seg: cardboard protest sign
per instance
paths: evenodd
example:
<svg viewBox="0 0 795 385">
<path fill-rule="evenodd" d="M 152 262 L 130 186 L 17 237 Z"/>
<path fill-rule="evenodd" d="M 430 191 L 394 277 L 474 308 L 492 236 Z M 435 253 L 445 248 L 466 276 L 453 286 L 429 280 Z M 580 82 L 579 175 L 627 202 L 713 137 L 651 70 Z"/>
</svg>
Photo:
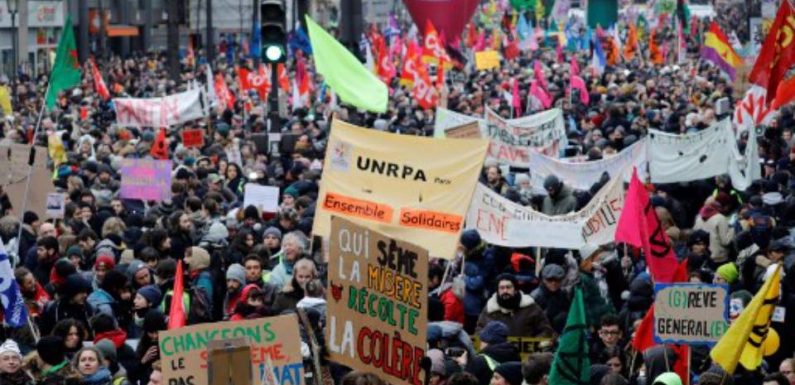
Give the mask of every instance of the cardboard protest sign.
<svg viewBox="0 0 795 385">
<path fill-rule="evenodd" d="M 171 198 L 171 160 L 123 159 L 121 170 L 121 186 L 119 192 L 120 197 L 127 199 L 138 199 L 150 201 L 163 201 Z"/>
<path fill-rule="evenodd" d="M 164 384 L 173 385 L 205 385 L 209 383 L 207 367 L 209 355 L 208 348 L 211 340 L 228 340 L 234 338 L 245 338 L 250 346 L 252 371 L 255 379 L 263 378 L 272 367 L 279 385 L 303 385 L 303 361 L 300 351 L 300 339 L 297 316 L 293 315 L 285 315 L 251 320 L 200 324 L 159 332 L 160 359 L 162 363 Z"/>
<path fill-rule="evenodd" d="M 563 215 L 549 216 L 508 200 L 482 184 L 477 186 L 466 220 L 467 228 L 477 229 L 482 239 L 489 243 L 506 247 L 528 247 L 532 246 L 577 249 L 587 244 L 599 245 L 612 242 L 616 232 L 619 217 L 624 204 L 624 192 L 622 178 L 615 176 L 591 199 L 588 204 L 579 211 Z"/>
<path fill-rule="evenodd" d="M 459 126 L 447 129 L 445 132 L 445 136 L 448 138 L 461 139 L 481 139 L 481 133 L 479 125 L 477 122 L 471 122 L 466 124 Z"/>
<path fill-rule="evenodd" d="M 729 327 L 728 319 L 729 315 L 729 298 L 728 287 L 724 285 L 679 283 L 673 284 L 655 284 L 654 321 L 654 334 L 655 342 L 660 343 L 712 344 L 717 342 Z"/>
<path fill-rule="evenodd" d="M 330 218 L 332 214 L 368 221 L 373 229 L 400 239 L 408 239 L 427 246 L 431 255 L 448 259 L 453 258 L 463 224 L 463 220 L 482 167 L 487 145 L 485 140 L 469 140 L 437 139 L 387 133 L 360 128 L 335 119 L 332 125 L 314 224 L 313 234 L 325 237 L 330 236 Z"/>
<path fill-rule="evenodd" d="M 247 183 L 244 187 L 244 203 L 243 207 L 248 207 L 249 205 L 253 205 L 262 211 L 274 213 L 279 211 L 279 206 L 278 202 L 279 198 L 279 188 L 272 186 L 265 186 L 252 183 Z"/>
<path fill-rule="evenodd" d="M 434 133 L 433 137 L 438 138 L 446 138 L 446 131 L 474 122 L 478 123 L 481 132 L 481 136 L 488 131 L 485 122 L 481 119 L 449 110 L 445 108 L 437 108 L 434 121 Z"/>
<path fill-rule="evenodd" d="M 190 129 L 188 130 L 183 130 L 181 134 L 182 136 L 182 142 L 185 147 L 189 148 L 193 147 L 200 148 L 204 146 L 204 139 L 203 130 L 199 129 Z"/>
<path fill-rule="evenodd" d="M 180 124 L 204 117 L 205 113 L 201 106 L 201 88 L 197 88 L 180 93 L 158 98 L 113 98 L 115 108 L 117 125 L 123 127 L 166 127 Z"/>
<path fill-rule="evenodd" d="M 328 276 L 330 289 L 327 295 L 328 312 L 326 329 L 329 352 L 332 360 L 357 370 L 375 373 L 391 384 L 422 385 L 424 377 L 421 373 L 421 361 L 425 354 L 427 325 L 428 275 L 428 251 L 418 246 L 398 239 L 370 228 L 361 226 L 340 217 L 331 216 L 330 256 Z"/>
<path fill-rule="evenodd" d="M 25 211 L 32 211 L 41 217 L 45 217 L 46 212 L 47 194 L 55 191 L 50 172 L 47 167 L 47 155 L 48 151 L 46 147 L 36 147 L 31 176 L 30 190 L 26 190 L 29 167 L 28 163 L 31 151 L 30 145 L 12 143 L 1 143 L 0 148 L 0 167 L 4 172 L 0 180 L 0 184 L 7 195 L 15 212 L 20 213 L 26 205 Z M 27 199 L 27 205 L 24 204 Z"/>
<path fill-rule="evenodd" d="M 475 53 L 475 65 L 477 70 L 488 70 L 500 67 L 500 57 L 498 52 L 493 50 L 488 51 L 480 51 Z"/>
<path fill-rule="evenodd" d="M 65 193 L 48 193 L 47 196 L 46 211 L 47 215 L 51 218 L 55 218 L 59 219 L 64 217 L 65 209 Z"/>
</svg>

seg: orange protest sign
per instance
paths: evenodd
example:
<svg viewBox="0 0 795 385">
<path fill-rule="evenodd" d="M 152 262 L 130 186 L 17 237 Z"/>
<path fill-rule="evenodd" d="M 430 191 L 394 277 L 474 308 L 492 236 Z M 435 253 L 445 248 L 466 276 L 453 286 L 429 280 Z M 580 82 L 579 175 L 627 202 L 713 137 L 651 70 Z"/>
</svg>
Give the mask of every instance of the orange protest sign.
<svg viewBox="0 0 795 385">
<path fill-rule="evenodd" d="M 182 141 L 184 146 L 188 148 L 194 147 L 199 148 L 204 147 L 204 137 L 202 129 L 190 129 L 182 131 Z"/>
</svg>

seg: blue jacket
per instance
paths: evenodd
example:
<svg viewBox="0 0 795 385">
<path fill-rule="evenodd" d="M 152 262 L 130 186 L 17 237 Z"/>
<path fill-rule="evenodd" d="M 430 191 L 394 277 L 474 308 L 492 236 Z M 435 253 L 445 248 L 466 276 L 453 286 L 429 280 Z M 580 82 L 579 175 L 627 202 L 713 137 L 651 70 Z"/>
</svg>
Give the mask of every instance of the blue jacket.
<svg viewBox="0 0 795 385">
<path fill-rule="evenodd" d="M 102 289 L 97 288 L 88 296 L 87 301 L 92 310 L 94 314 L 98 314 L 103 313 L 115 318 L 113 307 L 116 301 L 111 294 Z"/>
<path fill-rule="evenodd" d="M 465 253 L 465 263 L 464 270 L 465 290 L 464 305 L 465 315 L 470 316 L 476 316 L 480 314 L 486 301 L 488 289 L 487 285 L 491 284 L 495 260 L 493 250 L 487 247 L 484 241 L 480 245 Z"/>
<path fill-rule="evenodd" d="M 192 284 L 194 288 L 199 288 L 204 290 L 210 300 L 213 300 L 213 287 L 212 278 L 209 272 L 205 270 L 201 272 L 193 279 Z"/>
</svg>

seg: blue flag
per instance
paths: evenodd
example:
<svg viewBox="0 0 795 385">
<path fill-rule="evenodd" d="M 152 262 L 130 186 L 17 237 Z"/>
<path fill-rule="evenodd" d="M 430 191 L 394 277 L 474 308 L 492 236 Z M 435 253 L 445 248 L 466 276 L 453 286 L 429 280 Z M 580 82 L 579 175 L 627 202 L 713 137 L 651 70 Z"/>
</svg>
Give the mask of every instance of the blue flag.
<svg viewBox="0 0 795 385">
<path fill-rule="evenodd" d="M 599 37 L 593 34 L 592 39 L 593 47 L 592 66 L 599 74 L 603 73 L 606 63 L 606 57 L 603 50 Z"/>
<path fill-rule="evenodd" d="M 252 33 L 250 41 L 250 45 L 249 49 L 250 51 L 250 55 L 253 59 L 261 56 L 261 27 L 259 23 L 254 23 L 252 30 Z"/>
<path fill-rule="evenodd" d="M 524 12 L 519 14 L 519 19 L 517 25 L 517 30 L 519 39 L 523 41 L 527 39 L 531 34 L 532 30 L 527 20 L 524 15 Z"/>
<path fill-rule="evenodd" d="M 28 319 L 28 312 L 14 275 L 9 259 L 8 254 L 0 240 L 0 300 L 2 303 L 4 313 L 5 321 L 8 325 L 15 328 L 25 326 Z"/>
<path fill-rule="evenodd" d="M 312 53 L 312 48 L 308 36 L 302 27 L 299 25 L 290 35 L 288 43 L 290 51 L 294 54 L 299 48 L 304 54 L 311 55 Z"/>
</svg>

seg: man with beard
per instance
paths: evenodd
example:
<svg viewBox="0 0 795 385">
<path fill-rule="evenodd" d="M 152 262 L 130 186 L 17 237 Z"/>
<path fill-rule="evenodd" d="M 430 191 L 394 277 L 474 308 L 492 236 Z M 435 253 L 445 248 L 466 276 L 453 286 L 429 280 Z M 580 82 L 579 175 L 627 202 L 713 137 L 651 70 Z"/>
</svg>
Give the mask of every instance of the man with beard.
<svg viewBox="0 0 795 385">
<path fill-rule="evenodd" d="M 551 337 L 554 331 L 540 306 L 536 304 L 532 297 L 517 290 L 517 283 L 515 277 L 510 274 L 501 274 L 497 279 L 497 292 L 490 297 L 477 322 L 477 330 L 479 331 L 491 321 L 501 321 L 509 328 L 508 336 L 525 337 Z"/>
<path fill-rule="evenodd" d="M 548 194 L 543 201 L 541 211 L 547 215 L 560 215 L 575 211 L 577 207 L 577 199 L 572 193 L 571 188 L 567 186 L 554 175 L 548 175 L 544 182 L 544 187 Z"/>
</svg>

